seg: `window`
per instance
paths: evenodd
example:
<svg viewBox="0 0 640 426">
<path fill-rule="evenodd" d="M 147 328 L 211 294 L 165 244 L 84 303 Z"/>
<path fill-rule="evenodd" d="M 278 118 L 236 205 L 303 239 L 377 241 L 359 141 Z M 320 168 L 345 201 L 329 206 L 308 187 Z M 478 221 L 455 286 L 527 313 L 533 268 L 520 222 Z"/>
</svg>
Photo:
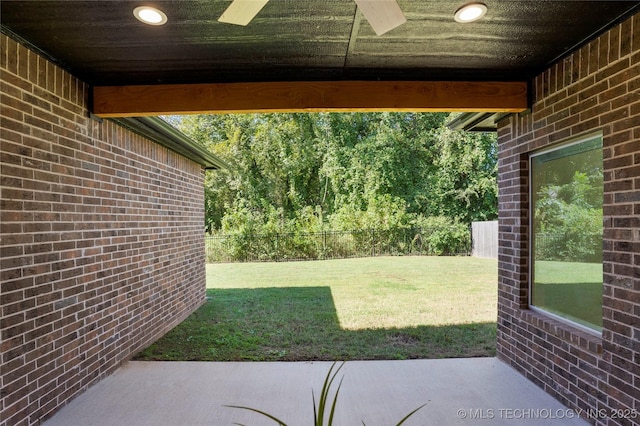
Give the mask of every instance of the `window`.
<svg viewBox="0 0 640 426">
<path fill-rule="evenodd" d="M 531 306 L 594 330 L 602 331 L 602 264 L 603 206 L 602 136 L 598 135 L 553 149 L 531 155 L 531 223 L 532 235 Z"/>
</svg>

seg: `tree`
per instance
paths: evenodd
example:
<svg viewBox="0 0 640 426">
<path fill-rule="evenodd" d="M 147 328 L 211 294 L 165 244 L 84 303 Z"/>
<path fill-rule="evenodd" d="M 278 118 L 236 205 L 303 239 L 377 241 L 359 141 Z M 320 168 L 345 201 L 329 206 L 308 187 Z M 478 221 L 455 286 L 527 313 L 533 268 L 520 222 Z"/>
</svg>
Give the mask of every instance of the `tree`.
<svg viewBox="0 0 640 426">
<path fill-rule="evenodd" d="M 316 228 L 324 223 L 341 228 L 353 226 L 406 226 L 424 216 L 444 216 L 466 223 L 478 219 L 492 219 L 496 217 L 496 151 L 495 136 L 489 134 L 475 135 L 449 130 L 446 126 L 448 114 L 377 113 L 322 113 L 318 114 L 255 114 L 190 116 L 173 119 L 185 133 L 231 165 L 231 169 L 209 173 L 205 180 L 207 230 L 261 228 L 299 229 L 309 226 Z"/>
<path fill-rule="evenodd" d="M 601 240 L 603 224 L 602 198 L 603 186 L 602 170 L 596 169 L 591 174 L 575 171 L 570 182 L 563 184 L 548 184 L 540 188 L 536 196 L 535 205 L 536 253 L 539 260 L 552 260 L 586 262 L 601 262 Z"/>
<path fill-rule="evenodd" d="M 425 212 L 421 202 L 427 189 L 424 185 L 425 180 L 433 171 L 433 149 L 436 129 L 444 124 L 447 114 L 375 113 L 377 114 L 332 114 L 330 118 L 329 148 L 323 171 L 331 184 L 334 197 L 333 208 L 337 211 L 346 208 L 353 210 L 365 210 L 379 201 L 381 196 L 388 195 L 395 199 L 403 200 L 408 212 L 420 214 Z"/>
<path fill-rule="evenodd" d="M 470 223 L 474 221 L 493 220 L 497 218 L 497 146 L 495 134 L 489 133 L 473 133 L 451 130 L 445 126 L 440 126 L 436 140 L 434 160 L 434 172 L 428 176 L 424 183 L 429 186 L 425 198 L 427 206 L 425 213 L 429 216 L 445 216 L 459 219 L 462 223 Z"/>
</svg>

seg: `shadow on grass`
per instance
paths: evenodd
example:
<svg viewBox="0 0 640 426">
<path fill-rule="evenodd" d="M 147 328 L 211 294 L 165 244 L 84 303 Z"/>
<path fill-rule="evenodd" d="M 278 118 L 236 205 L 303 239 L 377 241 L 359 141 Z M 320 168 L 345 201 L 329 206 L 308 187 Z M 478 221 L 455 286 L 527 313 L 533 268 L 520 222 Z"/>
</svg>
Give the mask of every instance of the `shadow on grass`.
<svg viewBox="0 0 640 426">
<path fill-rule="evenodd" d="M 398 359 L 462 357 L 495 356 L 496 323 L 485 323 L 381 329 L 347 330 L 341 329 L 330 287 L 281 287 L 246 289 L 208 289 L 207 293 L 209 300 L 197 311 L 155 343 L 136 356 L 136 360 L 261 361 L 344 360 Z"/>
</svg>

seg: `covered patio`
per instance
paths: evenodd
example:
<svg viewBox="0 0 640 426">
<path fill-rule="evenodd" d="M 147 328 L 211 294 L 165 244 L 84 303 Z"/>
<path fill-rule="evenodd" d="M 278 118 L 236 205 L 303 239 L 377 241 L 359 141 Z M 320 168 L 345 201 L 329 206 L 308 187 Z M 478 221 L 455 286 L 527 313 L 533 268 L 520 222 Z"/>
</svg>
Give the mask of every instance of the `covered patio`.
<svg viewBox="0 0 640 426">
<path fill-rule="evenodd" d="M 497 359 L 354 362 L 346 365 L 339 424 L 387 424 L 427 401 L 410 424 L 500 423 L 580 424 L 581 420 L 569 418 L 560 402 L 593 424 L 638 425 L 640 402 L 640 3 L 633 1 L 484 0 L 485 15 L 477 22 L 461 23 L 455 14 L 467 0 L 270 1 L 246 27 L 218 21 L 232 0 L 155 0 L 166 22 L 143 23 L 133 15 L 143 1 L 54 1 L 2 0 L 0 46 L 1 121 L 1 331 L 0 425 L 143 425 L 258 423 L 260 417 L 221 407 L 225 404 L 244 404 L 262 408 L 296 425 L 309 420 L 311 412 L 310 386 L 321 383 L 327 363 L 273 364 L 140 363 L 127 361 L 205 303 L 204 238 L 204 169 L 225 167 L 220 160 L 153 115 L 208 113 L 342 111 L 463 112 L 456 128 L 498 132 L 499 246 Z M 601 141 L 603 209 L 601 302 L 587 313 L 598 317 L 601 327 L 586 327 L 536 308 L 530 300 L 533 259 L 530 160 L 542 151 L 584 142 L 587 137 Z M 382 5 L 402 11 L 381 36 L 378 20 L 390 16 Z"/>
<path fill-rule="evenodd" d="M 97 384 L 74 400 L 44 424 L 48 426 L 101 426 L 128 425 L 145 426 L 245 424 L 255 426 L 277 424 L 259 414 L 224 406 L 242 405 L 266 411 L 290 425 L 313 424 L 312 391 L 318 396 L 331 362 L 249 362 L 128 362 L 111 376 Z M 354 361 L 346 363 L 336 380 L 344 376 L 336 411 L 335 425 L 393 425 L 421 404 L 427 404 L 407 421 L 406 425 L 502 424 L 541 425 L 586 425 L 577 411 L 568 409 L 509 366 L 495 358 L 406 360 L 400 361 Z"/>
</svg>

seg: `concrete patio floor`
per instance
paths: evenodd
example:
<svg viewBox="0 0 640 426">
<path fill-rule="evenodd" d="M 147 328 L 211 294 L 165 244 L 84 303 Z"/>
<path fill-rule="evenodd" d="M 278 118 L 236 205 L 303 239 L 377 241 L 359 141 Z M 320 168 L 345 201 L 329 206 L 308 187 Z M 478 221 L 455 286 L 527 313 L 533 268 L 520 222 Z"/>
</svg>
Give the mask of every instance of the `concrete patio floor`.
<svg viewBox="0 0 640 426">
<path fill-rule="evenodd" d="M 311 425 L 313 416 L 311 388 L 318 395 L 331 362 L 224 362 L 128 362 L 111 376 L 103 380 L 75 399 L 44 424 L 48 426 L 151 426 L 230 425 L 238 423 L 249 425 L 272 425 L 277 424 L 255 413 L 224 406 L 229 405 L 245 405 L 266 411 L 292 426 Z M 339 376 L 344 376 L 334 425 L 394 425 L 413 409 L 427 402 L 405 425 L 473 425 L 506 424 L 531 425 L 586 425 L 573 410 L 569 410 L 506 364 L 494 358 L 413 360 L 399 361 L 351 361 L 346 363 Z"/>
</svg>

